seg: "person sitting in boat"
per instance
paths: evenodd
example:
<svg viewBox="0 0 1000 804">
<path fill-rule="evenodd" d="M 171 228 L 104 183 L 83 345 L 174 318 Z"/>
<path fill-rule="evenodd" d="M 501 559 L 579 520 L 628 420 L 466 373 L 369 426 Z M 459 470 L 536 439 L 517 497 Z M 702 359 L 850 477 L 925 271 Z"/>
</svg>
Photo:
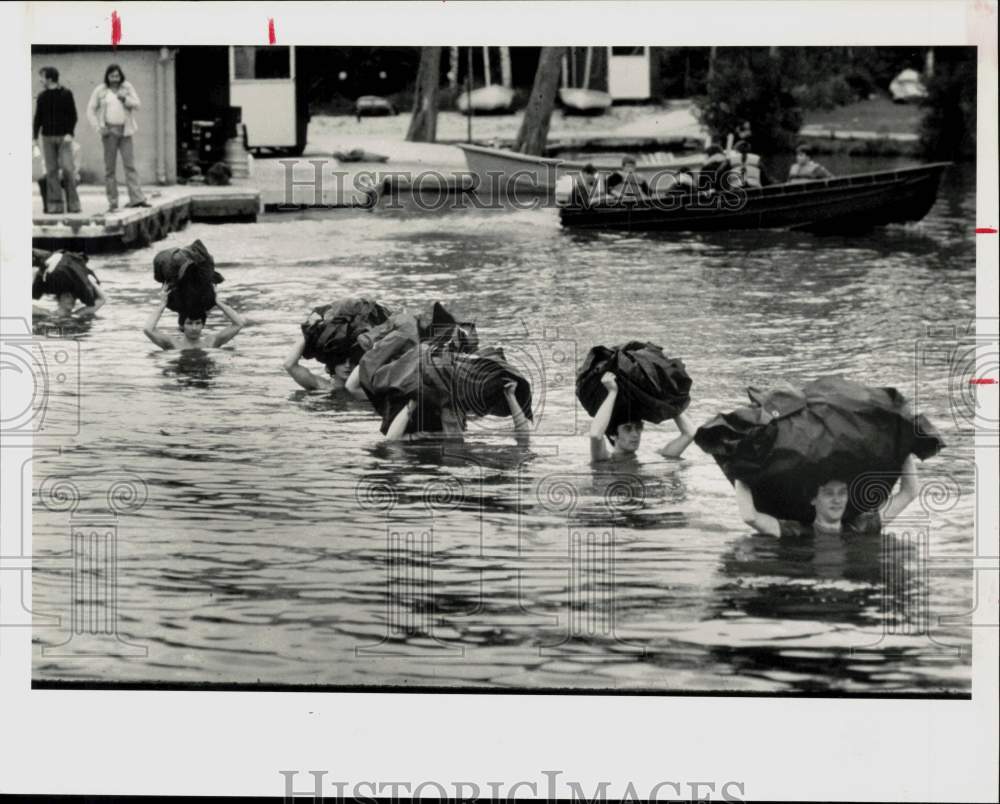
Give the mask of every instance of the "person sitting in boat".
<svg viewBox="0 0 1000 804">
<path fill-rule="evenodd" d="M 811 149 L 806 144 L 800 144 L 796 149 L 794 162 L 790 169 L 788 179 L 789 183 L 822 179 L 832 178 L 833 174 L 823 166 L 812 159 Z"/>
<path fill-rule="evenodd" d="M 612 197 L 620 199 L 641 200 L 648 199 L 651 195 L 648 183 L 636 173 L 637 161 L 633 156 L 625 156 L 622 161 L 621 171 L 615 171 L 607 180 L 607 190 Z"/>
<path fill-rule="evenodd" d="M 593 164 L 587 163 L 575 178 L 571 199 L 571 204 L 575 206 L 588 206 L 597 200 L 600 188 L 597 173 Z"/>
<path fill-rule="evenodd" d="M 746 142 L 748 150 L 751 150 L 752 127 L 748 120 L 742 120 L 739 124 L 734 136 L 734 141 L 737 145 L 741 142 Z"/>
<path fill-rule="evenodd" d="M 729 168 L 729 163 L 721 146 L 712 143 L 706 150 L 708 158 L 698 169 L 697 184 L 698 189 L 713 190 L 719 188 L 722 174 Z"/>
<path fill-rule="evenodd" d="M 766 177 L 759 156 L 750 152 L 749 142 L 742 140 L 736 144 L 728 157 L 728 169 L 725 174 L 725 180 L 730 187 L 758 188 L 770 183 Z"/>
<path fill-rule="evenodd" d="M 817 486 L 812 502 L 815 510 L 815 520 L 811 523 L 780 519 L 756 510 L 751 489 L 742 481 L 736 479 L 734 486 L 738 507 L 743 521 L 761 533 L 778 537 L 793 536 L 809 536 L 817 532 L 854 535 L 875 535 L 881 532 L 882 527 L 898 516 L 918 496 L 917 469 L 912 453 L 906 459 L 903 465 L 900 480 L 900 490 L 889 498 L 880 510 L 863 513 L 849 520 L 844 519 L 849 497 L 849 483 L 840 478 L 833 478 Z"/>
<path fill-rule="evenodd" d="M 594 417 L 589 433 L 591 452 L 591 461 L 595 463 L 610 460 L 626 460 L 634 458 L 640 444 L 644 425 L 643 421 L 620 422 L 611 428 L 611 420 L 618 395 L 618 386 L 615 374 L 607 372 L 600 379 L 608 393 Z M 693 441 L 696 429 L 684 413 L 679 413 L 673 420 L 681 433 L 658 451 L 665 458 L 679 458 L 684 451 Z M 605 439 L 611 444 L 612 450 L 608 451 Z"/>
<path fill-rule="evenodd" d="M 246 322 L 238 313 L 220 300 L 216 300 L 216 305 L 223 313 L 231 324 L 217 333 L 204 334 L 204 329 L 208 311 L 193 311 L 183 312 L 178 315 L 179 335 L 169 335 L 156 328 L 167 305 L 168 289 L 165 284 L 160 295 L 160 303 L 150 316 L 143 330 L 146 337 L 162 349 L 167 350 L 176 349 L 180 350 L 218 348 L 228 342 L 240 332 Z"/>
</svg>

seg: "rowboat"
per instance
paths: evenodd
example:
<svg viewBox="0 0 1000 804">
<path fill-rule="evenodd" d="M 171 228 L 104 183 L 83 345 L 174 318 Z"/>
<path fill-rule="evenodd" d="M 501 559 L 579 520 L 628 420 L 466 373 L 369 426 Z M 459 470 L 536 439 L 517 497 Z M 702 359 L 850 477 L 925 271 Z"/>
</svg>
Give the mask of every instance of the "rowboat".
<svg viewBox="0 0 1000 804">
<path fill-rule="evenodd" d="M 934 205 L 943 171 L 952 163 L 942 162 L 906 168 L 762 187 L 719 190 L 674 190 L 643 201 L 632 199 L 586 206 L 575 204 L 560 208 L 560 221 L 563 226 L 577 228 L 676 231 L 711 231 L 745 229 L 791 229 L 834 232 L 861 231 L 887 224 L 920 221 Z"/>
<path fill-rule="evenodd" d="M 467 93 L 463 92 L 456 98 L 456 104 L 459 111 L 466 113 L 470 107 L 473 113 L 483 114 L 508 112 L 512 109 L 514 98 L 514 90 L 498 85 L 493 85 L 480 88 Z"/>
<path fill-rule="evenodd" d="M 611 96 L 606 92 L 589 89 L 567 87 L 559 89 L 558 94 L 559 100 L 565 110 L 566 114 L 580 114 L 599 115 L 612 105 Z"/>
<path fill-rule="evenodd" d="M 479 186 L 483 188 L 494 187 L 510 191 L 546 193 L 553 192 L 560 178 L 577 176 L 587 164 L 592 164 L 599 175 L 607 174 L 620 169 L 620 163 L 568 161 L 555 158 L 531 156 L 508 150 L 468 144 L 456 144 L 463 150 L 469 171 L 478 178 Z M 670 153 L 639 155 L 635 173 L 649 182 L 655 177 L 684 168 L 689 170 L 699 167 L 705 162 L 706 157 L 703 153 L 676 155 Z"/>
</svg>

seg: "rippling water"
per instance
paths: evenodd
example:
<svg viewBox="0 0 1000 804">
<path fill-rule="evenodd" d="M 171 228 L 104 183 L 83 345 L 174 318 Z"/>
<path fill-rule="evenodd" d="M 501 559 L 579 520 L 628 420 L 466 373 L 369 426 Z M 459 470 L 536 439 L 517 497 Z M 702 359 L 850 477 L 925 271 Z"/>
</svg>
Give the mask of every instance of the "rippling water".
<svg viewBox="0 0 1000 804">
<path fill-rule="evenodd" d="M 64 330 L 80 348 L 79 397 L 72 376 L 51 399 L 53 416 L 80 403 L 80 435 L 38 439 L 34 464 L 35 679 L 54 680 L 603 688 L 678 690 L 893 692 L 969 691 L 970 635 L 962 615 L 974 606 L 969 565 L 940 559 L 970 554 L 975 537 L 972 450 L 959 431 L 948 366 L 940 360 L 913 368 L 929 327 L 964 326 L 975 315 L 974 171 L 955 167 L 925 222 L 847 238 L 776 232 L 671 236 L 563 231 L 553 211 L 313 212 L 266 216 L 258 225 L 194 225 L 150 249 L 91 260 L 112 300 L 93 323 Z M 887 541 L 818 540 L 790 545 L 748 532 L 738 516 L 730 487 L 711 459 L 692 446 L 681 461 L 664 461 L 653 452 L 676 433 L 672 425 L 647 427 L 638 461 L 609 470 L 588 466 L 587 419 L 573 397 L 573 370 L 592 344 L 651 339 L 685 360 L 694 382 L 691 416 L 698 423 L 744 402 L 746 385 L 832 373 L 902 389 L 943 431 L 950 447 L 921 468 L 940 481 Z M 539 431 L 528 450 L 517 448 L 502 421 L 472 423 L 465 446 L 385 446 L 367 404 L 297 390 L 280 366 L 307 306 L 361 292 L 397 308 L 441 299 L 538 377 Z M 183 354 L 157 351 L 140 332 L 158 293 L 150 272 L 154 250 L 198 238 L 207 243 L 226 279 L 219 295 L 249 318 L 248 327 L 226 349 Z M 91 533 L 110 533 L 116 546 L 117 617 L 93 587 Z M 73 592 L 71 532 L 84 534 L 76 552 L 82 586 Z M 70 516 L 61 479 L 71 479 L 81 498 Z"/>
</svg>

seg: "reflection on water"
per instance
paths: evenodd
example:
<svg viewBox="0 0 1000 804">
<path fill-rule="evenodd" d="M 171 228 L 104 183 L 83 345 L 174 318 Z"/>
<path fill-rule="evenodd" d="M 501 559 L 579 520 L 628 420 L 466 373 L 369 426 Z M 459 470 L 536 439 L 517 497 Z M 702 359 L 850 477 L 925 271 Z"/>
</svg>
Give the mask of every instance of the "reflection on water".
<svg viewBox="0 0 1000 804">
<path fill-rule="evenodd" d="M 111 301 L 94 323 L 68 334 L 80 347 L 80 379 L 66 396 L 78 409 L 80 426 L 34 460 L 35 486 L 55 474 L 77 486 L 80 504 L 37 497 L 34 518 L 34 610 L 70 621 L 72 546 L 87 552 L 97 543 L 71 540 L 83 511 L 102 511 L 117 550 L 117 635 L 85 660 L 49 648 L 68 640 L 68 626 L 36 627 L 35 678 L 157 681 L 767 691 L 914 692 L 969 691 L 971 573 L 962 562 L 934 565 L 934 557 L 968 555 L 973 541 L 974 473 L 949 392 L 949 366 L 913 360 L 929 328 L 962 325 L 975 314 L 972 170 L 957 167 L 946 175 L 939 203 L 924 222 L 847 238 L 772 232 L 660 235 L 563 231 L 553 211 L 305 212 L 265 217 L 258 225 L 193 226 L 166 243 L 95 263 Z M 594 468 L 588 464 L 587 418 L 574 399 L 574 371 L 591 345 L 639 338 L 654 340 L 684 359 L 694 380 L 690 414 L 697 423 L 743 402 L 747 385 L 842 372 L 866 383 L 899 386 L 941 428 L 949 448 L 921 469 L 952 477 L 946 506 L 912 506 L 909 535 L 869 540 L 816 539 L 785 542 L 746 534 L 728 484 L 712 461 L 694 447 L 678 462 L 655 453 L 677 433 L 673 425 L 647 426 L 637 461 Z M 280 367 L 305 308 L 348 293 L 370 294 L 392 307 L 422 307 L 439 298 L 535 373 L 539 429 L 528 448 L 516 446 L 507 419 L 471 420 L 465 443 L 384 444 L 367 402 L 298 389 Z M 155 250 L 199 237 L 210 247 L 228 276 L 221 297 L 252 321 L 224 351 L 157 352 L 144 341 L 140 329 L 157 297 L 149 266 Z M 121 473 L 141 478 L 145 493 L 109 512 L 107 486 Z M 102 600 L 88 600 L 87 617 L 110 611 Z M 84 628 L 69 643 L 98 639 Z"/>
<path fill-rule="evenodd" d="M 162 370 L 163 377 L 174 378 L 179 386 L 186 387 L 193 387 L 206 389 L 210 387 L 214 378 L 218 376 L 222 369 L 209 351 L 202 349 L 169 350 L 170 358 Z"/>
</svg>

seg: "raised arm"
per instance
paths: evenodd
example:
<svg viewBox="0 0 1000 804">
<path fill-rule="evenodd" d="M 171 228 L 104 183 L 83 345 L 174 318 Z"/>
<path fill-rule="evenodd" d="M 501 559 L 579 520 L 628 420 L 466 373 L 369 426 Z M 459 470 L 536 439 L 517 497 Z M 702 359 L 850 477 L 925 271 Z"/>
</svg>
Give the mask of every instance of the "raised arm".
<svg viewBox="0 0 1000 804">
<path fill-rule="evenodd" d="M 660 450 L 660 454 L 667 458 L 679 458 L 684 451 L 694 440 L 696 429 L 686 415 L 682 413 L 676 416 L 674 420 L 680 432 L 678 436 L 669 442 L 665 447 Z"/>
<path fill-rule="evenodd" d="M 530 442 L 531 424 L 516 397 L 517 382 L 513 380 L 504 383 L 504 394 L 513 420 L 515 439 L 519 446 L 527 446 Z"/>
<path fill-rule="evenodd" d="M 174 344 L 172 340 L 157 330 L 157 325 L 166 307 L 167 301 L 167 291 L 163 288 L 160 295 L 160 301 L 156 309 L 152 312 L 143 329 L 144 334 L 155 344 L 161 348 L 167 350 L 174 348 Z"/>
<path fill-rule="evenodd" d="M 415 400 L 410 400 L 407 404 L 395 417 L 390 425 L 385 438 L 388 441 L 400 441 L 404 436 L 412 414 L 415 409 L 417 404 Z"/>
<path fill-rule="evenodd" d="M 214 336 L 212 347 L 220 347 L 235 337 L 246 324 L 245 320 L 234 310 L 220 300 L 216 300 L 216 304 L 230 322 L 230 326 L 226 327 Z"/>
<path fill-rule="evenodd" d="M 367 399 L 367 395 L 362 388 L 360 384 L 360 364 L 355 366 L 345 383 L 345 390 L 353 396 L 362 399 Z"/>
<path fill-rule="evenodd" d="M 97 85 L 91 95 L 87 105 L 86 114 L 88 120 L 95 131 L 101 132 L 101 125 L 97 115 L 99 103 L 98 97 L 103 85 Z"/>
<path fill-rule="evenodd" d="M 918 469 L 912 453 L 905 460 L 902 468 L 900 480 L 900 490 L 890 498 L 880 512 L 880 518 L 883 525 L 893 520 L 918 496 L 919 489 L 918 484 Z"/>
<path fill-rule="evenodd" d="M 591 424 L 590 433 L 591 461 L 598 461 L 607 460 L 609 456 L 605 441 L 605 433 L 612 416 L 618 392 L 618 386 L 614 375 L 607 371 L 601 378 L 602 383 L 608 391 L 607 395 L 597 412 Z"/>
<path fill-rule="evenodd" d="M 752 493 L 749 487 L 738 479 L 734 484 L 737 503 L 742 520 L 759 532 L 775 536 L 780 536 L 780 525 L 777 519 L 769 515 L 757 511 L 754 504 Z"/>
<path fill-rule="evenodd" d="M 300 386 L 308 390 L 328 390 L 334 384 L 328 379 L 313 373 L 298 362 L 301 358 L 305 347 L 305 337 L 303 334 L 297 341 L 283 362 L 283 368 Z"/>
</svg>

